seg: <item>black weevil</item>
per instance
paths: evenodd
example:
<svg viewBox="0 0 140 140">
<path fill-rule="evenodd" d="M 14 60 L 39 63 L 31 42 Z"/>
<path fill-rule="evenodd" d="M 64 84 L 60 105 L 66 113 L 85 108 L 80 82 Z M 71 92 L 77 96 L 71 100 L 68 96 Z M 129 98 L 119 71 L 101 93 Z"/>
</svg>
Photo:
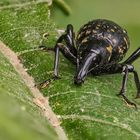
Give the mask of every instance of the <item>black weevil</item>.
<svg viewBox="0 0 140 140">
<path fill-rule="evenodd" d="M 54 48 L 55 53 L 54 70 L 54 75 L 53 79 L 58 79 L 58 73 L 59 55 L 59 51 L 61 51 L 64 56 L 74 64 L 76 65 L 77 69 L 74 79 L 74 83 L 77 85 L 81 85 L 84 81 L 88 73 L 92 73 L 94 75 L 108 74 L 121 73 L 123 72 L 123 77 L 122 86 L 119 94 L 117 95 L 121 95 L 127 104 L 131 105 L 136 107 L 136 104 L 132 102 L 126 97 L 125 93 L 127 80 L 128 78 L 128 73 L 133 73 L 134 75 L 134 80 L 136 85 L 137 91 L 137 93 L 136 98 L 140 98 L 140 83 L 137 72 L 135 70 L 132 64 L 139 56 L 140 58 L 140 47 L 134 52 L 132 54 L 128 59 L 123 62 L 119 63 L 125 55 L 129 48 L 130 44 L 128 36 L 126 30 L 125 30 L 115 23 L 111 21 L 103 19 L 98 19 L 89 22 L 81 27 L 76 37 L 75 38 L 75 34 L 73 31 L 73 27 L 70 23 L 67 27 L 65 33 L 59 37 Z M 40 87 L 44 87 L 52 80 L 46 80 L 46 81 L 40 84 Z M 39 46 L 44 50 L 48 50 L 50 49 L 43 46 Z"/>
</svg>

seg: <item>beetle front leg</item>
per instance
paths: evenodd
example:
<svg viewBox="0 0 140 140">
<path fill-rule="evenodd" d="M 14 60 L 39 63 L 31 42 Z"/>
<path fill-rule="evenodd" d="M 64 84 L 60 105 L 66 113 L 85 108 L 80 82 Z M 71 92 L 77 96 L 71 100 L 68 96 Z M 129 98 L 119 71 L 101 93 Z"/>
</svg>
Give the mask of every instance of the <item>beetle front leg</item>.
<svg viewBox="0 0 140 140">
<path fill-rule="evenodd" d="M 60 43 L 57 43 L 55 47 L 55 54 L 54 69 L 54 78 L 57 79 L 58 79 L 59 76 L 58 73 L 59 57 L 59 51 L 61 51 L 64 56 L 74 64 L 76 64 L 76 56 L 73 55 L 75 54 L 72 54 L 68 47 L 67 48 L 64 44 Z"/>
<path fill-rule="evenodd" d="M 68 47 L 61 43 L 63 38 L 63 36 L 61 36 L 61 37 L 57 42 L 54 49 L 55 53 L 54 68 L 54 74 L 52 78 L 45 81 L 41 83 L 38 87 L 41 88 L 47 87 L 51 82 L 57 79 L 59 79 L 58 68 L 59 70 L 59 52 L 61 51 L 64 56 L 74 64 L 78 63 L 77 62 L 76 56 L 70 51 L 69 47 Z"/>
</svg>

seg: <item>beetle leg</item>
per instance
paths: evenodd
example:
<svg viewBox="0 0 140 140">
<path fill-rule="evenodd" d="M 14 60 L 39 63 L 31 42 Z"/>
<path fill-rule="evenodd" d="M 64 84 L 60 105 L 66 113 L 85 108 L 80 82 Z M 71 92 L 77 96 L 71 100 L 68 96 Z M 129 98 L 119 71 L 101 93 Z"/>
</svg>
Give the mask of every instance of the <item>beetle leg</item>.
<svg viewBox="0 0 140 140">
<path fill-rule="evenodd" d="M 59 79 L 58 75 L 58 71 L 59 59 L 59 49 L 62 48 L 63 44 L 57 43 L 56 44 L 56 45 L 54 49 L 55 51 L 55 55 L 54 68 L 54 74 L 52 78 L 44 81 L 45 82 L 39 83 L 41 84 L 37 87 L 40 88 L 44 88 L 48 86 L 51 82 L 57 79 Z"/>
<path fill-rule="evenodd" d="M 59 79 L 58 71 L 59 61 L 59 51 L 61 51 L 64 56 L 74 64 L 78 63 L 77 62 L 77 60 L 75 54 L 73 54 L 69 48 L 72 48 L 69 46 L 67 46 L 61 43 L 62 41 L 66 39 L 66 36 L 64 35 L 62 35 L 58 40 L 56 44 L 54 49 L 55 53 L 54 69 L 54 76 L 50 79 L 47 80 L 43 82 L 37 87 L 42 88 L 43 88 L 47 86 L 53 81 L 57 79 Z"/>
<path fill-rule="evenodd" d="M 140 47 L 135 51 L 133 52 L 129 58 L 122 63 L 123 64 L 131 64 L 137 59 L 140 57 Z M 136 71 L 134 70 L 132 71 L 134 75 L 134 79 L 137 89 L 137 93 L 136 98 L 140 98 L 140 83 L 138 75 Z"/>
<path fill-rule="evenodd" d="M 76 64 L 76 56 L 75 56 L 70 52 L 69 48 L 64 45 L 61 43 L 57 43 L 55 47 L 55 54 L 54 69 L 54 77 L 58 77 L 58 72 L 59 58 L 59 51 L 61 51 L 64 56 L 73 63 Z"/>
<path fill-rule="evenodd" d="M 134 75 L 134 79 L 137 89 L 137 93 L 136 98 L 140 98 L 140 83 L 138 75 L 136 71 L 134 69 L 133 73 Z"/>
<path fill-rule="evenodd" d="M 43 45 L 39 46 L 40 49 L 47 52 L 48 51 L 55 51 L 55 48 L 49 47 L 47 47 Z M 59 43 L 60 43 L 64 40 L 65 36 L 66 35 L 61 35 L 58 39 L 56 43 L 56 44 Z"/>
<path fill-rule="evenodd" d="M 129 66 L 128 65 L 123 66 L 123 73 L 124 73 L 124 76 L 123 76 L 122 87 L 121 87 L 121 90 L 120 93 L 118 95 L 121 95 L 123 97 L 124 100 L 128 105 L 134 106 L 135 108 L 138 108 L 136 107 L 136 104 L 130 101 L 128 98 L 126 97 L 125 92 L 126 91 L 126 84 L 127 84 L 127 80 L 128 80 L 128 73 L 131 72 L 132 69 L 132 67 L 129 69 Z M 129 71 L 130 70 L 130 71 Z"/>
</svg>

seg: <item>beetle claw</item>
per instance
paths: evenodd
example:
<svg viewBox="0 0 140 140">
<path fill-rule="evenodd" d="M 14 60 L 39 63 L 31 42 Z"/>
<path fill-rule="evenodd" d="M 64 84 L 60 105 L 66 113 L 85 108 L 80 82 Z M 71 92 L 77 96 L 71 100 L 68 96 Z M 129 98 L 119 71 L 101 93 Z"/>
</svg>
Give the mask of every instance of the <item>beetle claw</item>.
<svg viewBox="0 0 140 140">
<path fill-rule="evenodd" d="M 37 88 L 42 89 L 46 87 L 48 87 L 51 82 L 51 79 L 47 79 L 49 80 L 46 80 L 38 85 L 37 84 Z"/>
<path fill-rule="evenodd" d="M 61 78 L 57 76 L 53 76 L 53 77 L 47 80 L 46 80 L 38 85 L 37 84 L 37 88 L 42 89 L 47 87 L 51 84 L 50 83 L 56 80 L 61 79 Z"/>
<path fill-rule="evenodd" d="M 135 107 L 137 110 L 137 105 L 129 100 L 123 93 L 119 93 L 119 94 L 116 95 L 118 96 L 122 96 L 123 98 L 123 99 L 127 105 L 131 107 Z"/>
</svg>

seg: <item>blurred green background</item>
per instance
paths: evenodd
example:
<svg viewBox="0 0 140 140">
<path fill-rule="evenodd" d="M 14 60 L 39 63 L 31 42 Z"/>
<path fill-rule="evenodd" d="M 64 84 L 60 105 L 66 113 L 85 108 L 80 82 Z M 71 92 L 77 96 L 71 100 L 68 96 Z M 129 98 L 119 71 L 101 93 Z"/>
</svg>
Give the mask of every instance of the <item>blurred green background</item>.
<svg viewBox="0 0 140 140">
<path fill-rule="evenodd" d="M 70 23 L 73 24 L 74 28 L 76 33 L 80 27 L 87 22 L 91 20 L 100 18 L 112 20 L 117 23 L 128 31 L 128 34 L 130 38 L 131 47 L 127 54 L 125 58 L 131 54 L 139 45 L 140 47 L 140 1 L 138 0 L 116 0 L 118 1 L 112 0 L 65 0 L 66 3 L 71 7 L 72 11 L 72 13 L 68 16 L 66 16 L 62 10 L 57 6 L 54 4 L 52 7 L 52 17 L 54 21 L 55 21 L 59 28 L 61 28 L 65 29 L 66 25 Z M 140 76 L 140 60 L 139 58 L 134 64 Z"/>
</svg>

